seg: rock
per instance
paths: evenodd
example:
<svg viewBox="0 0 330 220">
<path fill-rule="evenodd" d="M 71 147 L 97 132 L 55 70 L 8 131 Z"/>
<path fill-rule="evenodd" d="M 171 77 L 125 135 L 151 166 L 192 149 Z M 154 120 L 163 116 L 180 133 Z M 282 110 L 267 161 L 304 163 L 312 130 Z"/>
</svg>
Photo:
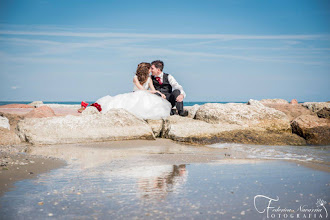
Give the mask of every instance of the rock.
<svg viewBox="0 0 330 220">
<path fill-rule="evenodd" d="M 52 117 L 56 116 L 55 113 L 52 108 L 51 108 L 47 106 L 43 106 L 36 108 L 31 111 L 25 115 L 25 118 L 37 118 Z"/>
<path fill-rule="evenodd" d="M 249 144 L 278 145 L 305 145 L 306 141 L 302 138 L 294 134 L 288 133 L 279 133 L 268 131 L 264 129 L 258 128 L 242 128 L 242 126 L 234 124 L 222 123 L 224 124 L 210 124 L 203 121 L 193 119 L 184 117 L 176 116 L 170 116 L 167 121 L 169 125 L 167 129 L 165 137 L 176 141 L 193 143 L 200 144 L 210 144 L 222 142 L 240 143 Z"/>
<path fill-rule="evenodd" d="M 14 131 L 11 131 L 5 128 L 0 127 L 0 145 L 16 145 L 21 143 L 20 139 L 19 138 L 15 133 Z"/>
<path fill-rule="evenodd" d="M 1 105 L 0 108 L 34 108 L 34 107 L 29 105 L 23 104 L 9 104 L 7 105 Z"/>
<path fill-rule="evenodd" d="M 264 106 L 257 101 L 253 101 L 249 100 L 249 105 L 245 104 L 233 103 L 224 104 L 214 103 L 208 103 L 201 106 L 200 107 L 197 112 L 195 118 L 212 124 L 233 124 L 242 126 L 242 128 L 255 127 L 262 128 L 270 131 L 281 132 L 291 132 L 290 122 L 287 116 L 283 112 L 270 108 Z"/>
<path fill-rule="evenodd" d="M 156 120 L 147 119 L 146 122 L 150 125 L 155 137 L 161 137 L 162 135 L 163 127 L 164 125 L 164 121 L 162 119 Z"/>
<path fill-rule="evenodd" d="M 290 121 L 291 121 L 298 117 L 302 115 L 315 115 L 315 113 L 304 107 L 300 104 L 275 104 L 268 103 L 264 104 L 266 107 L 273 108 L 286 114 Z"/>
<path fill-rule="evenodd" d="M 292 99 L 290 103 L 291 104 L 295 105 L 299 103 L 298 102 L 296 99 Z"/>
<path fill-rule="evenodd" d="M 151 140 L 155 139 L 154 135 L 151 128 L 144 120 L 140 119 L 123 109 L 113 109 L 104 114 L 96 114 L 80 116 L 76 116 L 68 115 L 64 117 L 40 118 L 27 118 L 19 122 L 17 126 L 18 134 L 21 140 L 34 144 L 55 144 L 70 143 L 93 142 L 120 140 L 143 139 L 147 139 Z"/>
<path fill-rule="evenodd" d="M 260 101 L 252 99 L 250 99 L 247 104 L 248 105 L 250 105 L 258 107 L 263 108 L 264 106 Z"/>
<path fill-rule="evenodd" d="M 329 120 L 330 116 L 330 108 L 324 107 L 326 108 L 324 108 L 317 112 L 318 117 L 321 118 L 328 118 Z"/>
<path fill-rule="evenodd" d="M 330 102 L 304 102 L 306 103 L 301 104 L 305 107 L 309 109 L 314 112 L 317 112 L 326 107 L 326 108 L 330 108 Z"/>
<path fill-rule="evenodd" d="M 308 144 L 317 145 L 329 145 L 330 143 L 330 120 L 328 119 L 318 118 L 317 116 L 311 115 L 303 115 L 293 120 L 291 124 L 293 133 L 295 133 L 304 138 L 305 138 Z"/>
<path fill-rule="evenodd" d="M 96 107 L 90 106 L 86 108 L 82 113 L 83 116 L 88 115 L 102 114 L 95 108 Z"/>
<path fill-rule="evenodd" d="M 186 117 L 191 118 L 195 118 L 196 113 L 200 106 L 201 105 L 196 104 L 193 106 L 188 106 L 184 107 L 184 110 L 188 111 L 188 116 Z"/>
<path fill-rule="evenodd" d="M 0 127 L 3 128 L 10 130 L 10 126 L 8 118 L 0 116 Z"/>
<path fill-rule="evenodd" d="M 32 101 L 34 102 L 27 104 L 34 107 L 36 108 L 39 107 L 44 104 L 42 101 Z"/>
<path fill-rule="evenodd" d="M 263 99 L 259 101 L 263 104 L 267 103 L 278 104 L 288 104 L 288 101 L 283 99 Z"/>
<path fill-rule="evenodd" d="M 5 113 L 0 112 L 0 116 L 8 118 L 11 129 L 12 130 L 14 130 L 16 128 L 18 121 L 24 119 L 24 116 L 15 114 Z"/>
</svg>

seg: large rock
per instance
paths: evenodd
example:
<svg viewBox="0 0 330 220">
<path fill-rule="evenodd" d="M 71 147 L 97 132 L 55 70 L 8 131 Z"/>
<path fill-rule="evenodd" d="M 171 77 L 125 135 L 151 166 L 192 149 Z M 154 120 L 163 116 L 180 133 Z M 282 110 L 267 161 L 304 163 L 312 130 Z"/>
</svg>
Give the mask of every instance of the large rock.
<svg viewBox="0 0 330 220">
<path fill-rule="evenodd" d="M 294 134 L 288 133 L 279 133 L 268 131 L 265 129 L 255 127 L 253 128 L 242 128 L 242 126 L 235 124 L 224 123 L 220 124 L 211 124 L 203 121 L 177 116 L 171 116 L 164 122 L 168 125 L 163 127 L 167 128 L 164 132 L 166 137 L 176 141 L 201 144 L 209 144 L 223 142 L 251 144 L 276 145 L 305 145 L 306 141 L 302 138 Z"/>
<path fill-rule="evenodd" d="M 292 121 L 291 125 L 292 127 L 292 131 L 302 137 L 305 138 L 308 144 L 317 145 L 329 145 L 330 143 L 330 120 L 328 119 L 318 118 L 317 116 L 311 115 L 302 115 Z"/>
<path fill-rule="evenodd" d="M 164 127 L 165 123 L 164 125 L 164 121 L 163 119 L 155 120 L 153 120 L 149 119 L 145 121 L 148 123 L 152 130 L 156 138 L 157 137 L 162 137 L 163 135 Z"/>
<path fill-rule="evenodd" d="M 263 99 L 259 101 L 263 104 L 267 103 L 270 104 L 270 103 L 273 104 L 288 104 L 290 103 L 286 100 L 282 99 Z"/>
<path fill-rule="evenodd" d="M 186 117 L 191 118 L 195 118 L 196 113 L 200 106 L 201 105 L 196 104 L 192 106 L 188 106 L 184 107 L 184 110 L 188 111 L 188 116 Z"/>
<path fill-rule="evenodd" d="M 200 107 L 197 112 L 195 118 L 199 120 L 207 122 L 213 124 L 228 124 L 239 125 L 243 128 L 253 127 L 260 128 L 270 131 L 277 132 L 291 132 L 290 122 L 288 117 L 282 112 L 271 108 L 266 107 L 258 101 L 254 100 L 250 100 L 248 106 L 247 104 L 231 103 L 226 104 L 212 103 L 208 103 L 201 106 Z"/>
<path fill-rule="evenodd" d="M 151 128 L 145 121 L 122 109 L 114 109 L 104 114 L 96 114 L 81 116 L 75 116 L 69 115 L 64 117 L 42 118 L 28 118 L 23 120 L 18 123 L 17 128 L 21 140 L 29 142 L 33 144 L 52 144 L 69 143 L 92 142 L 116 140 L 145 139 L 155 139 Z"/>
<path fill-rule="evenodd" d="M 34 107 L 29 105 L 23 104 L 8 104 L 6 105 L 1 105 L 0 108 L 34 108 Z"/>
<path fill-rule="evenodd" d="M 314 112 L 317 112 L 324 108 L 330 108 L 330 102 L 306 102 L 302 104 L 304 105 L 303 106 L 309 109 Z"/>
<path fill-rule="evenodd" d="M 43 106 L 36 108 L 31 111 L 25 115 L 25 118 L 37 118 L 52 117 L 56 116 L 55 113 L 52 108 L 51 108 L 47 106 Z"/>
<path fill-rule="evenodd" d="M 0 116 L 8 118 L 10 126 L 10 130 L 15 130 L 16 127 L 18 122 L 19 121 L 23 119 L 24 119 L 24 115 L 20 115 L 7 113 L 0 112 Z"/>
<path fill-rule="evenodd" d="M 321 118 L 328 118 L 329 120 L 330 116 L 330 108 L 324 107 L 326 108 L 324 108 L 317 112 L 318 117 Z"/>
<path fill-rule="evenodd" d="M 34 102 L 27 104 L 34 107 L 36 108 L 39 107 L 44 104 L 42 101 L 32 101 Z"/>
<path fill-rule="evenodd" d="M 0 117 L 0 127 L 3 128 L 10 130 L 10 126 L 8 118 L 1 116 Z"/>
<path fill-rule="evenodd" d="M 21 143 L 20 138 L 14 133 L 16 132 L 1 127 L 0 130 L 0 145 L 16 145 Z"/>
<path fill-rule="evenodd" d="M 290 121 L 291 121 L 298 117 L 302 115 L 315 115 L 315 113 L 304 107 L 300 104 L 280 104 L 266 103 L 264 104 L 266 107 L 273 108 L 286 114 Z"/>
</svg>

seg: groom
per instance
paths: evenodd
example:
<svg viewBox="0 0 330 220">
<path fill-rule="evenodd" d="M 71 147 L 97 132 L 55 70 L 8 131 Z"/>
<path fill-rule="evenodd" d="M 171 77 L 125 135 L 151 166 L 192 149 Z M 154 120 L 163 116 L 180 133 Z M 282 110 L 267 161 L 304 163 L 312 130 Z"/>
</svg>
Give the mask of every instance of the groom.
<svg viewBox="0 0 330 220">
<path fill-rule="evenodd" d="M 171 103 L 172 107 L 172 109 L 175 105 L 178 112 L 176 112 L 173 108 L 171 111 L 171 115 L 177 114 L 177 113 L 181 116 L 187 116 L 188 112 L 183 110 L 183 100 L 186 96 L 186 95 L 181 85 L 175 80 L 173 76 L 169 74 L 163 73 L 164 64 L 161 60 L 156 60 L 151 63 L 151 70 L 152 74 L 151 78 L 153 82 L 155 89 L 159 91 L 165 95 L 167 100 Z M 158 93 L 155 94 L 159 95 Z"/>
</svg>

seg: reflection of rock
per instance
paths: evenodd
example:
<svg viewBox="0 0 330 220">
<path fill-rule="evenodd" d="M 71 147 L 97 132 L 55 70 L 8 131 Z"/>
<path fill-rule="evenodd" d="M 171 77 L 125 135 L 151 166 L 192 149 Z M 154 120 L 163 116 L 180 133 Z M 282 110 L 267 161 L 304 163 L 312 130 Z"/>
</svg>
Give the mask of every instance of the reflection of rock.
<svg viewBox="0 0 330 220">
<path fill-rule="evenodd" d="M 267 104 L 265 103 L 270 104 L 288 104 L 288 101 L 283 99 L 263 99 L 259 101 L 263 104 Z"/>
<path fill-rule="evenodd" d="M 326 107 L 326 108 L 330 108 L 330 102 L 306 102 L 302 104 L 304 105 L 303 106 L 309 109 L 314 112 L 320 111 L 322 109 Z"/>
<path fill-rule="evenodd" d="M 54 117 L 55 115 L 55 113 L 52 108 L 51 108 L 47 106 L 40 106 L 42 107 L 38 107 L 34 109 L 25 115 L 25 118 L 39 118 L 50 117 Z"/>
<path fill-rule="evenodd" d="M 293 120 L 291 124 L 293 132 L 306 139 L 307 143 L 309 144 L 322 145 L 326 145 L 330 144 L 330 120 L 328 119 L 318 118 L 317 116 L 309 115 L 303 115 Z"/>
<path fill-rule="evenodd" d="M 9 121 L 6 117 L 0 116 L 0 127 L 3 128 L 10 130 L 10 126 Z"/>
<path fill-rule="evenodd" d="M 322 109 L 317 112 L 317 114 L 319 118 L 328 118 L 329 120 L 330 116 L 330 108 L 329 108 L 326 107 Z"/>
<path fill-rule="evenodd" d="M 151 129 L 145 121 L 138 118 L 123 109 L 113 109 L 105 114 L 78 116 L 73 116 L 69 115 L 64 117 L 42 118 L 38 119 L 30 118 L 25 119 L 19 122 L 17 127 L 19 135 L 21 139 L 34 144 L 48 144 L 73 143 L 118 140 L 143 139 L 155 139 Z"/>
</svg>

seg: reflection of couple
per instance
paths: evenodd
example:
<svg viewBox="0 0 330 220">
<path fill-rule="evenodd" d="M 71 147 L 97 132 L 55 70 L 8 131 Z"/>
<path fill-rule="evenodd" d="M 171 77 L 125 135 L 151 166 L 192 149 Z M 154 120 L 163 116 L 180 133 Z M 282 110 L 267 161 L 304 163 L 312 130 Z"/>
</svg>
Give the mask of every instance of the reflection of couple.
<svg viewBox="0 0 330 220">
<path fill-rule="evenodd" d="M 183 110 L 183 100 L 186 95 L 181 85 L 176 81 L 172 75 L 163 73 L 163 69 L 164 65 L 162 61 L 158 60 L 151 63 L 140 63 L 137 68 L 136 73 L 133 79 L 134 88 L 132 93 L 126 93 L 115 96 L 106 96 L 99 99 L 91 105 L 93 106 L 103 113 L 105 113 L 111 109 L 118 108 L 123 108 L 137 116 L 144 119 L 159 119 L 168 117 L 169 115 L 178 114 L 182 116 L 186 116 L 187 112 Z M 82 108 L 78 111 L 81 112 L 88 106 L 88 103 L 82 102 Z M 176 105 L 176 110 L 172 108 Z M 149 76 L 151 70 L 152 75 Z"/>
</svg>

